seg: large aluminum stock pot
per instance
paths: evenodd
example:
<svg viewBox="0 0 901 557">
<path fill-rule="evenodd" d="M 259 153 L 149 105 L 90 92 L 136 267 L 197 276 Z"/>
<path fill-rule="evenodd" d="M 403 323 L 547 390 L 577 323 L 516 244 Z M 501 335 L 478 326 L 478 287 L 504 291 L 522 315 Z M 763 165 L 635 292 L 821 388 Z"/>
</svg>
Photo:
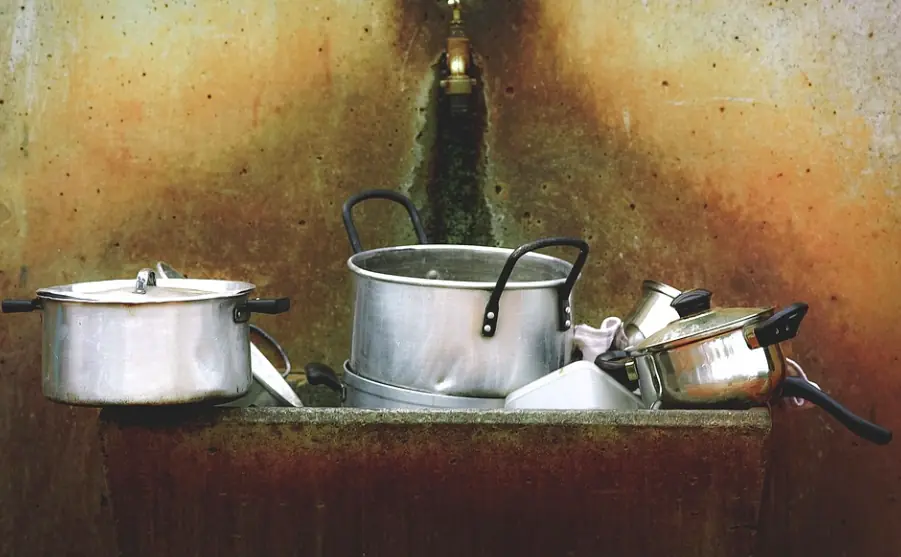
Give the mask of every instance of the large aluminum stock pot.
<svg viewBox="0 0 901 557">
<path fill-rule="evenodd" d="M 160 405 L 210 401 L 223 402 L 236 399 L 245 394 L 252 383 L 250 360 L 249 321 L 251 313 L 282 313 L 289 309 L 290 299 L 248 300 L 254 284 L 220 280 L 158 278 L 152 269 L 142 269 L 135 279 L 83 283 L 39 289 L 34 300 L 3 300 L 2 312 L 13 313 L 42 310 L 42 386 L 44 395 L 51 400 L 68 404 L 94 406 L 119 405 Z"/>
<path fill-rule="evenodd" d="M 352 197 L 343 205 L 344 222 L 355 254 L 347 261 L 355 280 L 355 305 L 350 368 L 362 376 L 385 384 L 433 393 L 475 397 L 503 397 L 522 386 L 567 364 L 571 355 L 573 319 L 571 293 L 590 249 L 583 240 L 571 238 L 547 238 L 512 249 L 459 245 L 429 245 L 414 204 L 400 193 L 386 190 L 371 190 Z M 406 207 L 421 244 L 363 251 L 351 215 L 354 205 L 368 199 L 388 199 Z M 575 263 L 531 252 L 551 246 L 568 246 L 580 250 Z"/>
</svg>

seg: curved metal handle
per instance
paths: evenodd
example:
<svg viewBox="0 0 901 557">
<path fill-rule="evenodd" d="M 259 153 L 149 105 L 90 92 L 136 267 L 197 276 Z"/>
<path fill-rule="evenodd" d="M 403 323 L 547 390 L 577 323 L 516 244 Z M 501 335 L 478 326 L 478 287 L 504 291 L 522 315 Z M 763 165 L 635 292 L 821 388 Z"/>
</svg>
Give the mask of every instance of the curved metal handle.
<svg viewBox="0 0 901 557">
<path fill-rule="evenodd" d="M 361 192 L 352 196 L 344 203 L 342 211 L 344 223 L 353 252 L 358 254 L 363 250 L 352 216 L 352 210 L 354 206 L 363 201 L 370 199 L 383 199 L 393 201 L 404 206 L 409 214 L 411 222 L 420 244 L 429 244 L 428 240 L 422 225 L 420 216 L 415 206 L 410 199 L 398 192 L 391 190 L 375 189 Z"/>
<path fill-rule="evenodd" d="M 156 275 L 155 271 L 149 268 L 143 268 L 137 275 L 134 293 L 141 294 L 146 294 L 148 286 L 156 286 Z"/>
<path fill-rule="evenodd" d="M 286 377 L 291 373 L 292 369 L 290 360 L 286 352 L 279 342 L 270 334 L 261 328 L 254 324 L 250 324 L 249 326 L 251 330 L 257 333 L 273 346 L 281 358 L 285 366 L 285 370 L 281 374 L 284 379 Z"/>
<path fill-rule="evenodd" d="M 885 445 L 891 442 L 893 434 L 890 430 L 861 418 L 846 408 L 830 396 L 801 377 L 786 377 L 783 381 L 781 395 L 785 397 L 794 397 L 804 399 L 822 408 L 853 433 L 866 440 L 879 445 Z"/>
<path fill-rule="evenodd" d="M 629 352 L 621 350 L 609 350 L 597 356 L 594 363 L 600 369 L 612 377 L 620 384 L 632 390 L 637 387 L 639 378 L 633 361 Z"/>
<path fill-rule="evenodd" d="M 518 260 L 526 254 L 533 251 L 553 246 L 566 246 L 578 248 L 580 252 L 569 275 L 563 285 L 558 288 L 558 330 L 566 332 L 572 325 L 572 319 L 569 298 L 578 277 L 586 261 L 589 251 L 589 246 L 585 241 L 575 238 L 545 238 L 516 248 L 509 256 L 499 276 L 485 309 L 481 333 L 483 337 L 493 337 L 497 328 L 500 298 Z"/>
</svg>

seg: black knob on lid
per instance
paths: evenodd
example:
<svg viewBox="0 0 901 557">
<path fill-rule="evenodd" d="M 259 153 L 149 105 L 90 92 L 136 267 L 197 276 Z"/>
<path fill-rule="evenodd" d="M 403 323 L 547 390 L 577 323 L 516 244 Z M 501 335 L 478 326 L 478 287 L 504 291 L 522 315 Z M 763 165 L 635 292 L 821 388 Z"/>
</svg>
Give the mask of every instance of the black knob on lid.
<svg viewBox="0 0 901 557">
<path fill-rule="evenodd" d="M 710 291 L 703 289 L 694 289 L 680 294 L 670 304 L 677 312 L 681 318 L 687 317 L 701 313 L 710 310 L 712 294 Z"/>
</svg>

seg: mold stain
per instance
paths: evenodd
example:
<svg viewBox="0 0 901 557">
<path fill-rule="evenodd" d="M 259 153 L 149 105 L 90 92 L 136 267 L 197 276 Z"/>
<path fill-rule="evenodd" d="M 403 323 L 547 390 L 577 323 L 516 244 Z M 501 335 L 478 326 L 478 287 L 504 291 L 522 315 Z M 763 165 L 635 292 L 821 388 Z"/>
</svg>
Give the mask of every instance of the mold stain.
<svg viewBox="0 0 901 557">
<path fill-rule="evenodd" d="M 444 243 L 482 245 L 495 245 L 492 230 L 493 217 L 483 194 L 487 162 L 485 154 L 486 145 L 487 109 L 482 83 L 481 69 L 471 61 L 470 74 L 480 83 L 467 98 L 453 98 L 443 92 L 439 84 L 447 75 L 446 55 L 442 54 L 436 64 L 432 66 L 433 84 L 429 92 L 429 100 L 425 109 L 427 119 L 417 139 L 425 156 L 416 172 L 416 181 L 411 189 L 425 194 L 427 205 L 422 211 L 429 240 L 434 243 Z"/>
<path fill-rule="evenodd" d="M 254 412 L 236 411 L 229 420 L 202 410 L 160 423 L 156 414 L 144 409 L 106 409 L 100 419 L 112 504 L 124 529 L 122 552 L 132 555 L 166 552 L 171 540 L 189 539 L 208 553 L 229 553 L 232 541 L 211 531 L 233 519 L 233 502 L 265 500 L 271 516 L 250 513 L 260 524 L 242 521 L 243 540 L 263 552 L 280 554 L 318 536 L 323 540 L 323 555 L 402 554 L 432 554 L 437 539 L 443 554 L 471 553 L 477 544 L 482 555 L 509 553 L 591 555 L 592 544 L 575 547 L 566 540 L 582 540 L 598 527 L 589 518 L 598 512 L 596 492 L 613 508 L 627 508 L 637 486 L 648 483 L 644 472 L 659 454 L 666 454 L 687 472 L 657 505 L 664 509 L 677 504 L 697 512 L 680 521 L 675 531 L 690 532 L 677 547 L 690 547 L 702 526 L 726 534 L 716 546 L 729 554 L 747 554 L 753 535 L 729 526 L 752 522 L 758 505 L 752 496 L 739 508 L 716 499 L 683 498 L 682 490 L 695 493 L 699 484 L 719 493 L 760 490 L 760 433 L 739 434 L 730 428 L 666 428 L 655 434 L 629 427 L 571 424 L 549 425 L 528 424 L 400 423 L 408 420 L 393 417 L 380 422 L 348 419 L 304 421 Z M 674 543 L 672 536 L 657 536 L 660 547 L 632 548 L 641 528 L 626 511 L 618 523 L 605 523 L 608 530 L 627 534 L 613 537 L 626 542 L 614 548 L 617 554 L 664 554 Z M 154 511 L 162 499 L 178 507 L 184 501 L 213 502 L 210 513 L 194 524 Z M 694 446 L 684 441 L 690 436 L 729 455 L 712 474 Z M 164 459 L 175 450 L 180 458 L 170 469 L 172 479 L 157 490 L 147 488 Z M 472 523 L 485 525 L 483 531 L 461 537 L 452 520 L 463 509 L 473 509 Z M 548 508 L 560 509 L 547 537 L 522 536 L 523 524 L 548 525 Z M 379 508 L 361 520 L 359 496 L 348 500 L 344 493 L 362 494 Z M 260 525 L 276 525 L 289 535 L 266 538 Z M 311 505 L 294 494 L 316 494 L 317 505 Z M 214 476 L 220 489 L 210 490 L 202 479 Z M 167 536 L 148 536 L 147 523 Z M 182 553 L 198 553 L 194 548 L 180 544 Z M 427 514 L 432 520 L 426 524 L 416 518 Z M 303 528 L 283 528 L 289 521 Z M 347 531 L 360 532 L 355 537 L 341 534 Z M 536 508 L 535 499 L 548 503 Z M 510 543 L 518 540 L 525 551 Z"/>
</svg>

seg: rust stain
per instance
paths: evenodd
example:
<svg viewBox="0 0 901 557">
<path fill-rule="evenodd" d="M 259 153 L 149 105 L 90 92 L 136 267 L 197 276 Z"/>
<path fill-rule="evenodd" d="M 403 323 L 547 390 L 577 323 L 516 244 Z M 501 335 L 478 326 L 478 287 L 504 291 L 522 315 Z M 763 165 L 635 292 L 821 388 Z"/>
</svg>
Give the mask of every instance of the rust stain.
<svg viewBox="0 0 901 557">
<path fill-rule="evenodd" d="M 642 57 L 639 34 L 612 17 L 587 36 L 574 31 L 575 19 L 599 21 L 555 4 L 538 20 L 523 24 L 523 33 L 545 37 L 527 45 L 505 80 L 517 93 L 506 100 L 495 152 L 499 158 L 515 156 L 526 165 L 498 179 L 515 183 L 517 176 L 532 177 L 507 210 L 524 215 L 523 228 L 542 235 L 566 226 L 553 214 L 584 214 L 585 206 L 594 209 L 583 233 L 593 242 L 592 285 L 579 287 L 580 318 L 595 321 L 610 313 L 623 314 L 637 294 L 621 286 L 654 277 L 682 287 L 705 286 L 714 290 L 716 303 L 724 305 L 768 305 L 806 299 L 813 308 L 793 348 L 811 377 L 855 411 L 896 430 L 901 423 L 892 398 L 896 375 L 863 371 L 896 369 L 897 357 L 878 346 L 897 345 L 898 333 L 880 325 L 901 315 L 901 303 L 893 293 L 901 276 L 897 253 L 901 253 L 901 237 L 881 232 L 899 220 L 899 206 L 884 190 L 887 168 L 868 167 L 866 147 L 873 132 L 860 117 L 836 116 L 828 101 L 813 106 L 805 101 L 811 76 L 799 76 L 797 96 L 775 102 L 743 102 L 754 83 L 770 83 L 780 79 L 723 52 L 699 52 L 679 62 L 678 70 Z M 829 554 L 842 547 L 898 547 L 895 534 L 878 525 L 890 499 L 901 497 L 901 481 L 886 470 L 899 458 L 897 447 L 866 448 L 821 411 L 780 416 L 773 511 L 773 547 L 785 548 L 785 539 L 810 539 L 801 522 L 788 520 L 787 509 L 802 506 L 822 522 L 823 497 L 844 501 L 827 518 L 844 527 L 821 537 L 814 550 L 808 542 L 791 544 L 792 555 Z M 863 484 L 835 484 L 834 477 L 874 478 Z M 630 64 L 603 53 L 630 52 Z M 550 123 L 555 120 L 571 123 L 567 131 Z M 717 100 L 691 104 L 688 99 Z M 858 193 L 847 191 L 855 181 Z"/>
<path fill-rule="evenodd" d="M 491 169 L 484 193 L 496 215 L 498 239 L 507 246 L 548 235 L 582 235 L 593 245 L 588 267 L 577 288 L 576 317 L 591 322 L 629 309 L 642 278 L 657 278 L 680 287 L 709 286 L 718 305 L 777 304 L 803 299 L 813 307 L 793 350 L 811 377 L 857 412 L 897 429 L 901 421 L 892 395 L 898 387 L 895 323 L 901 311 L 896 285 L 901 283 L 901 206 L 896 199 L 897 169 L 867 154 L 875 130 L 853 111 L 870 93 L 844 90 L 822 60 L 794 70 L 765 53 L 769 47 L 797 51 L 824 45 L 822 38 L 793 39 L 784 22 L 765 19 L 782 8 L 736 10 L 773 27 L 750 28 L 711 45 L 713 4 L 687 8 L 566 1 L 555 3 L 473 3 L 467 25 L 486 76 L 489 121 L 486 133 Z M 42 15 L 41 38 L 62 37 L 49 60 L 34 65 L 36 87 L 53 86 L 26 117 L 23 88 L 3 97 L 10 121 L 0 147 L 9 153 L 7 192 L 28 233 L 3 245 L 0 288 L 9 295 L 25 295 L 35 286 L 126 275 L 161 257 L 195 275 L 250 279 L 267 295 L 290 295 L 295 304 L 288 315 L 260 318 L 297 360 L 342 361 L 349 346 L 350 292 L 344 259 L 348 251 L 338 212 L 346 195 L 367 187 L 403 188 L 415 166 L 422 85 L 446 35 L 446 6 L 415 0 L 384 1 L 352 9 L 338 3 L 269 3 L 244 14 L 200 2 L 200 7 L 173 4 L 138 22 L 104 5 L 102 21 L 90 5 Z M 850 547 L 872 556 L 901 546 L 901 536 L 887 521 L 901 496 L 898 447 L 864 448 L 820 411 L 777 413 L 771 521 L 775 547 L 797 556 L 813 550 L 796 540 L 818 539 L 818 555 L 836 555 Z M 59 434 L 90 431 L 91 413 L 79 414 L 77 425 L 40 397 L 36 366 L 39 324 L 11 315 L 0 329 L 1 368 L 13 382 L 0 407 L 9 409 L 2 433 L 16 445 L 38 437 L 56 448 Z M 358 216 L 365 244 L 373 246 L 412 241 L 403 212 L 372 204 Z M 14 501 L 29 502 L 45 464 L 35 464 L 34 473 L 19 473 Z M 29 269 L 27 284 L 10 280 L 23 265 Z M 3 540 L 24 530 L 6 520 Z M 671 23 L 689 16 L 702 27 Z M 37 448 L 18 457 L 40 459 Z M 94 487 L 98 471 L 85 471 Z M 771 30 L 789 35 L 772 41 Z"/>
<path fill-rule="evenodd" d="M 335 252 L 334 245 L 345 246 L 339 213 L 342 200 L 360 188 L 399 182 L 404 170 L 383 161 L 402 161 L 414 138 L 398 129 L 397 121 L 411 113 L 416 99 L 391 86 L 398 70 L 392 47 L 426 35 L 404 26 L 412 34 L 396 41 L 394 26 L 359 23 L 356 14 L 336 9 L 314 14 L 302 6 L 279 6 L 278 32 L 264 31 L 269 50 L 240 37 L 251 31 L 249 22 L 231 22 L 229 44 L 212 34 L 192 43 L 190 59 L 170 53 L 168 62 L 159 56 L 159 40 L 153 35 L 133 46 L 142 54 L 115 62 L 115 73 L 95 62 L 108 33 L 97 21 L 86 25 L 96 32 L 92 48 L 73 54 L 68 107 L 48 105 L 46 118 L 59 120 L 55 136 L 68 139 L 58 149 L 65 164 L 38 164 L 26 177 L 22 186 L 35 194 L 28 196 L 29 219 L 44 223 L 44 233 L 22 238 L 36 284 L 125 276 L 148 261 L 165 258 L 199 276 L 241 277 L 259 284 L 261 293 L 289 294 L 301 310 L 268 324 L 285 344 L 301 349 L 294 357 L 341 361 L 348 348 L 349 290 L 344 251 Z M 367 230 L 375 239 L 386 237 L 384 221 L 373 211 L 380 222 Z M 407 61 L 420 67 L 424 54 L 415 44 Z M 296 238 L 290 244 L 305 247 L 287 249 L 273 238 Z M 319 97 L 323 86 L 336 88 L 334 97 Z M 415 72 L 407 71 L 405 80 L 421 79 Z M 351 96 L 347 105 L 333 101 Z M 358 157 L 366 151 L 368 163 Z"/>
<path fill-rule="evenodd" d="M 325 88 L 331 88 L 332 84 L 332 67 L 331 44 L 331 39 L 328 31 L 324 31 L 321 45 L 318 50 L 319 54 L 318 56 L 321 66 L 321 72 L 325 84 Z"/>
<path fill-rule="evenodd" d="M 259 112 L 261 104 L 261 94 L 257 93 L 254 97 L 252 108 L 252 120 L 251 125 L 253 128 L 257 128 L 259 124 Z"/>
<path fill-rule="evenodd" d="M 12 208 L 26 216 L 29 233 L 7 241 L 0 264 L 0 287 L 6 296 L 25 296 L 36 286 L 130 275 L 135 269 L 163 257 L 193 276 L 243 277 L 257 284 L 261 295 L 290 295 L 295 305 L 289 314 L 257 321 L 285 344 L 294 361 L 342 361 L 350 340 L 345 240 L 339 217 L 340 202 L 366 184 L 399 184 L 413 138 L 400 123 L 415 111 L 415 99 L 398 88 L 393 25 L 372 26 L 366 48 L 359 47 L 359 12 L 336 8 L 331 15 L 314 14 L 307 3 L 281 2 L 279 19 L 263 13 L 270 3 L 247 17 L 220 7 L 153 6 L 180 11 L 135 21 L 127 40 L 109 25 L 113 14 L 104 7 L 104 21 L 90 7 L 59 11 L 40 19 L 42 37 L 54 25 L 77 36 L 52 52 L 66 66 L 66 74 L 54 74 L 64 92 L 36 105 L 41 111 L 0 132 L 1 149 L 15 151 L 6 188 L 25 202 Z M 0 436 L 6 449 L 0 459 L 12 476 L 0 496 L 12 510 L 0 519 L 0 554 L 72 555 L 73 546 L 91 555 L 117 555 L 94 435 L 94 411 L 48 403 L 40 394 L 40 325 L 38 316 L 5 316 L 0 328 L 0 367 L 10 387 L 2 392 Z M 317 31 L 322 20 L 333 37 L 328 81 L 315 61 L 322 40 Z M 403 78 L 409 86 L 427 71 L 426 51 L 415 43 Z M 387 238 L 385 222 L 374 212 L 368 235 L 374 242 Z M 10 280 L 24 264 L 30 269 L 28 285 Z M 20 153 L 22 127 L 29 131 L 28 159 Z M 37 508 L 45 520 L 27 520 L 24 510 Z M 48 78 L 38 66 L 35 75 L 39 89 Z M 384 8 L 373 4 L 371 18 L 394 21 L 377 13 Z M 330 80 L 334 94 L 322 97 L 322 85 Z M 71 460 L 76 464 L 53 472 L 56 463 Z M 184 21 L 172 29 L 173 16 Z M 65 20 L 79 21 L 75 31 Z"/>
<path fill-rule="evenodd" d="M 750 553 L 756 538 L 756 521 L 763 478 L 765 433 L 703 428 L 667 428 L 653 433 L 645 428 L 595 426 L 439 424 L 219 424 L 213 415 L 195 414 L 160 421 L 147 412 L 106 412 L 102 429 L 112 500 L 118 521 L 121 550 L 130 555 L 208 552 L 233 555 L 272 553 L 338 555 L 384 554 L 425 555 L 477 555 L 536 554 L 597 555 L 599 550 L 626 555 L 726 555 Z M 717 450 L 699 453 L 688 437 Z M 667 455 L 668 469 L 659 471 L 659 455 Z M 201 518 L 193 511 L 200 503 L 205 510 Z M 649 523 L 658 535 L 646 536 Z"/>
<path fill-rule="evenodd" d="M 6 510 L 0 517 L 0 555 L 79 555 L 116 555 L 115 533 L 102 469 L 101 456 L 97 449 L 96 410 L 74 409 L 48 402 L 41 394 L 40 316 L 33 314 L 16 315 L 1 315 L 0 324 L 0 367 L 6 386 L 0 393 L 0 436 L 4 449 L 0 455 L 0 464 L 8 480 L 1 492 Z M 12 273 L 0 269 L 0 292 L 7 298 L 28 288 L 24 281 L 26 271 L 23 267 L 20 272 Z M 42 517 L 38 524 L 29 519 L 25 509 L 37 510 Z M 79 548 L 72 549 L 76 539 Z M 67 466 L 59 465 L 62 458 Z"/>
<path fill-rule="evenodd" d="M 134 122 L 141 122 L 144 117 L 144 101 L 139 99 L 133 100 L 118 101 L 115 112 L 120 116 L 119 123 L 124 123 L 125 119 Z"/>
</svg>

